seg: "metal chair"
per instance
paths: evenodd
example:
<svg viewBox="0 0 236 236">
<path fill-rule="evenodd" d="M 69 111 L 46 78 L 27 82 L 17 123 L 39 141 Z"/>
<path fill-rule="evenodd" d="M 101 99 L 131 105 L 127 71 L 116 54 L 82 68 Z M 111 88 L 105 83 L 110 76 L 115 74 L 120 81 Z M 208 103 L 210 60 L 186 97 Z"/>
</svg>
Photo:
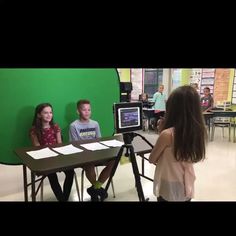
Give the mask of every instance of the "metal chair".
<svg viewBox="0 0 236 236">
<path fill-rule="evenodd" d="M 229 141 L 231 141 L 231 118 L 223 117 L 218 117 L 214 119 L 213 118 L 212 131 L 212 140 L 214 140 L 215 128 L 216 127 L 221 127 L 222 129 L 222 133 L 224 139 L 224 128 L 227 127 L 229 128 Z"/>
<path fill-rule="evenodd" d="M 40 188 L 40 201 L 43 201 L 43 195 L 44 179 L 48 176 L 43 176 L 41 177 L 34 182 L 36 182 L 40 181 L 40 182 L 36 190 L 36 197 L 39 191 Z M 77 175 L 75 171 L 74 172 L 74 176 L 76 188 L 77 193 L 79 201 L 81 201 L 80 194 L 79 186 L 77 178 Z M 29 183 L 28 186 L 32 184 L 30 183 Z M 31 195 L 32 197 L 32 194 Z"/>
<path fill-rule="evenodd" d="M 231 124 L 232 126 L 231 118 L 229 117 L 217 117 L 213 119 L 212 130 L 212 140 L 214 140 L 215 128 L 216 127 L 221 127 L 222 129 L 222 135 L 224 139 L 224 128 L 227 127 L 229 128 L 229 141 L 231 141 Z M 226 111 L 227 110 L 231 110 L 231 102 L 227 101 L 225 101 L 221 104 L 219 104 L 215 107 L 218 109 Z"/>
</svg>

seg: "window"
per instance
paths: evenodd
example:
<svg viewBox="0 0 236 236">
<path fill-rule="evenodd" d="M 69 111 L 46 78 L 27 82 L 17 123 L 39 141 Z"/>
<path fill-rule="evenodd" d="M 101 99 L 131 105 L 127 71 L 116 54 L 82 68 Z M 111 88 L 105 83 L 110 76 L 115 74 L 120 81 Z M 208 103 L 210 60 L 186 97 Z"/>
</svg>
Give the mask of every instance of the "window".
<svg viewBox="0 0 236 236">
<path fill-rule="evenodd" d="M 149 69 L 144 69 L 144 93 L 147 93 L 149 98 L 153 96 L 160 84 L 162 84 L 163 78 L 163 69 L 159 69 L 147 68 Z"/>
</svg>

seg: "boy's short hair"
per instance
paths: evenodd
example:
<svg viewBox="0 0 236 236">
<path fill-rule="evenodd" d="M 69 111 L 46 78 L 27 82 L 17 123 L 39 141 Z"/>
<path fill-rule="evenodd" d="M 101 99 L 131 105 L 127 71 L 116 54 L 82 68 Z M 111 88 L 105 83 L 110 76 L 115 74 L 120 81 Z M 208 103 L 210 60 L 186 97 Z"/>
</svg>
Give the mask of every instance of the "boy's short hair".
<svg viewBox="0 0 236 236">
<path fill-rule="evenodd" d="M 79 100 L 77 103 L 77 109 L 79 110 L 82 106 L 82 105 L 86 104 L 90 104 L 90 101 L 85 99 L 81 99 L 83 100 Z"/>
<path fill-rule="evenodd" d="M 207 89 L 210 93 L 210 88 L 209 87 L 205 87 L 204 90 Z"/>
</svg>

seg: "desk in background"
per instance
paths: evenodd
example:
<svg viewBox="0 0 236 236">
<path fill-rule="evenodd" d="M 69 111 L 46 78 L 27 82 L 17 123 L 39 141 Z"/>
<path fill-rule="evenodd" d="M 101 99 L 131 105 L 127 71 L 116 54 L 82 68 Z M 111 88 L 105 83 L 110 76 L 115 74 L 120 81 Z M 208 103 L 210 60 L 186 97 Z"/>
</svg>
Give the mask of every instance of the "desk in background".
<svg viewBox="0 0 236 236">
<path fill-rule="evenodd" d="M 149 129 L 150 121 L 152 118 L 157 118 L 161 116 L 164 116 L 165 111 L 164 113 L 164 111 L 156 112 L 158 111 L 152 108 L 143 108 L 143 113 L 145 118 L 146 116 L 147 120 L 147 126 Z"/>
<path fill-rule="evenodd" d="M 230 111 L 216 110 L 212 110 L 209 112 L 213 113 L 213 118 L 217 117 L 221 117 L 234 118 L 233 125 L 233 130 L 234 128 L 233 135 L 233 142 L 236 142 L 235 137 L 235 127 L 236 129 L 235 125 L 236 111 Z M 212 135 L 211 140 L 213 140 L 213 136 Z M 212 128 L 213 130 L 213 127 Z M 213 132 L 212 133 L 213 135 Z"/>
</svg>

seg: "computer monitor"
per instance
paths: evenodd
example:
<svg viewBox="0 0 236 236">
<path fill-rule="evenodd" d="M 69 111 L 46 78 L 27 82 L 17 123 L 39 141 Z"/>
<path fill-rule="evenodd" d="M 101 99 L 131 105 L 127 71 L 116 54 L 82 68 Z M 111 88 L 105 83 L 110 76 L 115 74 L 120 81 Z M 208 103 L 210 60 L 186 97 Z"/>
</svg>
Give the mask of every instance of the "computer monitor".
<svg viewBox="0 0 236 236">
<path fill-rule="evenodd" d="M 139 130 L 142 130 L 142 103 L 140 102 L 131 102 L 127 103 L 126 102 L 122 103 L 118 103 L 114 104 L 114 113 L 115 125 L 116 133 L 124 133 L 131 132 Z"/>
</svg>

